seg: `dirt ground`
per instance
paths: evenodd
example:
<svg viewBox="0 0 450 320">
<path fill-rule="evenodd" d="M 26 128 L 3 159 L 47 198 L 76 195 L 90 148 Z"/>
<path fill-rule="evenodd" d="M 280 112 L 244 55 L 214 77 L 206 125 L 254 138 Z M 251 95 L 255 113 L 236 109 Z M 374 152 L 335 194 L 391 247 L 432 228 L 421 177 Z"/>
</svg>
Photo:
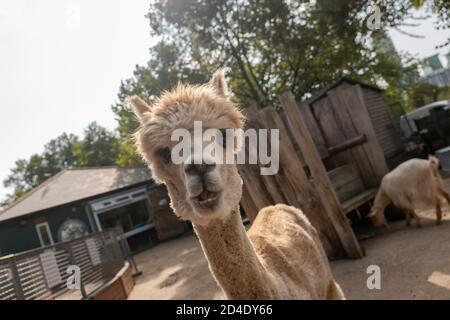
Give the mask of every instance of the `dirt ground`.
<svg viewBox="0 0 450 320">
<path fill-rule="evenodd" d="M 434 209 L 418 213 L 422 218 L 423 228 L 417 228 L 413 225 L 406 228 L 404 221 L 390 222 L 390 230 L 380 230 L 378 235 L 361 242 L 366 254 L 364 258 L 357 260 L 340 260 L 331 262 L 333 272 L 348 299 L 450 299 L 450 209 L 445 205 L 443 224 L 436 227 Z M 211 275 L 197 239 L 192 233 L 161 244 L 136 256 L 137 267 L 144 273 L 135 279 L 136 284 L 128 299 L 222 299 L 223 295 Z M 368 290 L 367 285 L 369 275 L 366 271 L 369 265 L 378 265 L 381 271 L 381 289 Z"/>
<path fill-rule="evenodd" d="M 160 244 L 135 256 L 135 260 L 142 275 L 135 278 L 136 284 L 128 299 L 136 300 L 159 299 L 223 299 L 221 291 L 215 282 L 209 270 L 207 262 L 201 249 L 200 244 L 195 235 L 191 233 L 183 236 Z"/>
</svg>

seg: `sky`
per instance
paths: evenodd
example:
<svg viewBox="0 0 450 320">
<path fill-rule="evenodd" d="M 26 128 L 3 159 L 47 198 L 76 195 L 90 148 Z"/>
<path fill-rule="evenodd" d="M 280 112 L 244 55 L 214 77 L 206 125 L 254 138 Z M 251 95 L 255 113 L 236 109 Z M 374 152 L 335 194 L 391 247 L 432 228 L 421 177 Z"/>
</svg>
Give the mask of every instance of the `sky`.
<svg viewBox="0 0 450 320">
<path fill-rule="evenodd" d="M 1 0 L 0 5 L 0 195 L 1 200 L 9 190 L 5 190 L 1 182 L 6 178 L 16 159 L 21 158 L 28 158 L 34 153 L 42 152 L 44 144 L 64 132 L 74 133 L 80 135 L 89 122 L 94 121 L 111 129 L 117 126 L 111 108 L 116 98 L 121 79 L 130 78 L 136 64 L 145 64 L 149 57 L 148 50 L 154 42 L 150 37 L 148 20 L 144 16 L 148 10 L 149 0 L 77 0 Z"/>
<path fill-rule="evenodd" d="M 130 78 L 136 64 L 145 64 L 149 57 L 148 50 L 156 41 L 150 37 L 148 21 L 144 16 L 151 0 L 1 0 L 0 6 L 0 199 L 13 190 L 6 190 L 1 183 L 7 176 L 15 161 L 20 158 L 28 159 L 32 154 L 42 152 L 44 144 L 64 132 L 74 133 L 80 135 L 89 122 L 96 121 L 101 125 L 111 129 L 117 126 L 110 106 L 115 102 L 121 79 Z M 411 53 L 422 58 L 436 53 L 435 46 L 444 42 L 450 31 L 436 31 L 433 27 L 433 22 L 430 18 L 418 27 L 404 29 L 423 35 L 424 39 L 411 38 L 392 30 L 390 34 L 397 50 Z"/>
</svg>

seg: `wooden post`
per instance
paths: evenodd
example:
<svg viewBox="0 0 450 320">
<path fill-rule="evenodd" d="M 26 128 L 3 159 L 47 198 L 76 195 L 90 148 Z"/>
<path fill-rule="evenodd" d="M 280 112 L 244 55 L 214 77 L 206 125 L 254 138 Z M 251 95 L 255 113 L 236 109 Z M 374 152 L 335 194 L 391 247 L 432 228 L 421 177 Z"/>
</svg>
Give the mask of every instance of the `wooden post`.
<svg viewBox="0 0 450 320">
<path fill-rule="evenodd" d="M 346 252 L 334 227 L 328 216 L 328 214 L 310 181 L 307 176 L 303 166 L 295 150 L 294 146 L 288 133 L 287 127 L 279 115 L 274 108 L 267 107 L 258 112 L 258 119 L 264 129 L 279 129 L 279 172 L 275 177 L 280 187 L 281 191 L 290 205 L 300 208 L 309 219 L 318 232 L 327 253 L 331 258 L 339 258 L 345 256 Z"/>
<path fill-rule="evenodd" d="M 301 103 L 298 107 L 299 107 L 299 111 L 302 115 L 308 129 L 311 135 L 313 141 L 321 157 L 321 158 L 325 158 L 329 155 L 324 138 L 314 117 L 310 109 L 309 105 Z"/>
<path fill-rule="evenodd" d="M 245 211 L 246 216 L 249 218 L 250 222 L 253 222 L 257 215 L 259 210 L 258 209 L 255 204 L 251 196 L 248 191 L 245 183 L 243 183 L 243 190 L 242 197 L 240 203 L 241 208 Z"/>
<path fill-rule="evenodd" d="M 273 197 L 268 190 L 264 188 L 264 184 L 259 173 L 259 166 L 256 164 L 244 164 L 237 167 L 243 180 L 244 186 L 243 193 L 241 201 L 241 205 L 244 209 L 250 221 L 253 222 L 260 210 L 265 207 L 274 204 Z M 252 120 L 257 112 L 256 107 L 251 107 L 246 110 L 248 120 L 246 125 L 246 129 L 251 128 L 255 125 Z M 256 152 L 251 145 L 244 144 L 246 158 L 247 160 L 251 152 Z"/>
<path fill-rule="evenodd" d="M 256 165 L 239 165 L 239 171 L 244 183 L 248 187 L 247 192 L 243 194 L 244 198 L 249 196 L 253 204 L 256 209 L 253 216 L 251 212 L 246 212 L 251 222 L 253 222 L 256 217 L 257 213 L 263 208 L 272 204 L 273 204 L 272 198 L 267 194 L 259 177 L 258 166 Z M 244 199 L 244 206 L 246 203 Z"/>
<path fill-rule="evenodd" d="M 343 211 L 339 201 L 330 181 L 323 163 L 305 124 L 292 93 L 288 91 L 280 95 L 279 99 L 286 113 L 288 122 L 292 130 L 295 134 L 294 137 L 301 148 L 306 161 L 316 184 L 320 190 L 320 196 L 323 204 L 348 256 L 351 258 L 360 258 L 364 256 L 363 252 Z"/>
</svg>

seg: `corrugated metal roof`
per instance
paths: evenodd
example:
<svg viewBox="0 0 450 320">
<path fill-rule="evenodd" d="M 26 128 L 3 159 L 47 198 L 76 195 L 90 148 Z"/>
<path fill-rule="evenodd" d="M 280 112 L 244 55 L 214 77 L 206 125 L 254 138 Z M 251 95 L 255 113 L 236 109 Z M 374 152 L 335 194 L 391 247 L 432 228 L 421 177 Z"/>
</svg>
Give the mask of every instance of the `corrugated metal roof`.
<svg viewBox="0 0 450 320">
<path fill-rule="evenodd" d="M 3 210 L 0 214 L 0 221 L 3 221 L 65 204 L 103 194 L 147 181 L 151 180 L 151 176 L 149 171 L 146 167 L 131 168 L 109 167 L 99 167 L 95 168 L 85 168 L 69 169 L 62 171 L 35 188 Z"/>
</svg>

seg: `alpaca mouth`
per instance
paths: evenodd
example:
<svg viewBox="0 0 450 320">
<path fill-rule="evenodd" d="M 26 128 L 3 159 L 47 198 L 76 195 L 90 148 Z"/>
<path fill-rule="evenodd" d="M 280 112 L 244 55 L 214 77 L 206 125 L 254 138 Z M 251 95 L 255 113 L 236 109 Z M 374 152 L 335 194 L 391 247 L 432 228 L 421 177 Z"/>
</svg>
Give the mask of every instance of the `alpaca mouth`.
<svg viewBox="0 0 450 320">
<path fill-rule="evenodd" d="M 192 198 L 192 201 L 196 204 L 201 207 L 211 208 L 215 207 L 218 203 L 219 199 L 219 192 L 215 192 L 204 189 L 198 196 Z"/>
</svg>

